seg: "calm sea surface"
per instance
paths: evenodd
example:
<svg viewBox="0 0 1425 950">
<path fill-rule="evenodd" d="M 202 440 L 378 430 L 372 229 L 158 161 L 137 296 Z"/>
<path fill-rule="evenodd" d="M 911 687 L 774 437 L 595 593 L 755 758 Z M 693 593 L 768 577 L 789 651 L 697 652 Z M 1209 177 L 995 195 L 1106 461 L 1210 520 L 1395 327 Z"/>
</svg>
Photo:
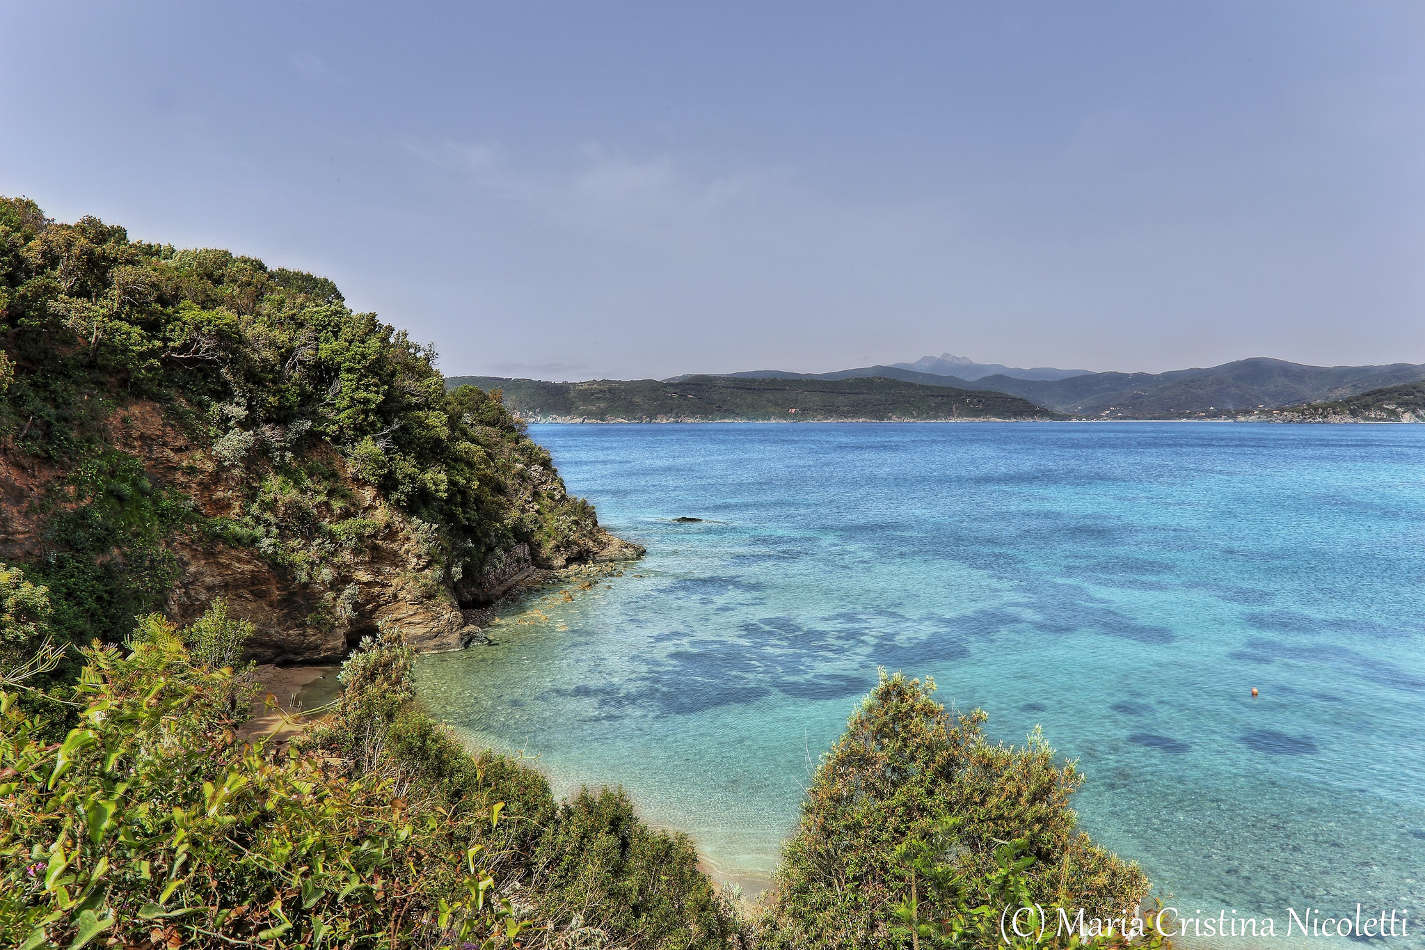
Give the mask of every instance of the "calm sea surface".
<svg viewBox="0 0 1425 950">
<path fill-rule="evenodd" d="M 1424 946 L 1425 916 L 1425 427 L 1168 424 L 1088 424 L 532 426 L 532 435 L 550 449 L 570 490 L 591 500 L 610 529 L 649 547 L 646 560 L 567 602 L 556 594 L 535 597 L 526 616 L 495 628 L 497 645 L 422 660 L 420 690 L 435 712 L 482 743 L 535 755 L 560 791 L 587 782 L 625 785 L 650 820 L 688 830 L 711 861 L 729 874 L 770 871 L 817 762 L 882 668 L 932 675 L 946 704 L 987 709 L 994 738 L 1018 742 L 1038 723 L 1061 754 L 1077 759 L 1088 780 L 1076 799 L 1083 826 L 1106 845 L 1139 861 L 1182 912 L 1230 910 L 1285 919 L 1287 908 L 1410 910 L 1412 938 L 1388 946 Z"/>
</svg>

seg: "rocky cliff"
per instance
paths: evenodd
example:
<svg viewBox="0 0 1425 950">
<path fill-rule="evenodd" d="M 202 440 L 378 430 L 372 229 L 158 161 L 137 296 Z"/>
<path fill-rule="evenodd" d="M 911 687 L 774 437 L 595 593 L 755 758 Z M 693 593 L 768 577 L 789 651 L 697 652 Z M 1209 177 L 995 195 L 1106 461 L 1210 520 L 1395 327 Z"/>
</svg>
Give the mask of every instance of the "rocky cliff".
<svg viewBox="0 0 1425 950">
<path fill-rule="evenodd" d="M 607 533 L 588 504 L 568 495 L 549 457 L 496 398 L 472 387 L 447 394 L 430 352 L 370 315 L 353 312 L 330 281 L 219 251 L 188 251 L 131 241 L 123 230 L 89 218 L 69 226 L 50 221 L 29 201 L 0 198 L 0 562 L 20 565 L 66 605 L 57 625 L 73 639 L 123 640 L 138 614 L 158 609 L 187 620 L 217 597 L 257 625 L 256 658 L 278 662 L 336 660 L 364 635 L 389 622 L 422 650 L 454 648 L 470 637 L 468 613 L 544 572 L 577 563 L 638 556 L 642 550 Z"/>
</svg>

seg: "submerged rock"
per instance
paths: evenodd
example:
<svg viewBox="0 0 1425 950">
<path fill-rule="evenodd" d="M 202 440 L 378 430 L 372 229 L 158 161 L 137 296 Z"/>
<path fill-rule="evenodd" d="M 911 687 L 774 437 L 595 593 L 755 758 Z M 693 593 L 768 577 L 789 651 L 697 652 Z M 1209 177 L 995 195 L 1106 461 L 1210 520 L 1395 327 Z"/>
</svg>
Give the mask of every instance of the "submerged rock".
<svg viewBox="0 0 1425 950">
<path fill-rule="evenodd" d="M 681 516 L 671 519 L 676 523 L 699 523 L 703 521 L 701 518 L 688 516 Z"/>
<path fill-rule="evenodd" d="M 480 627 L 465 627 L 459 633 L 459 645 L 463 650 L 474 646 L 483 646 L 490 645 L 494 642 L 485 634 Z"/>
</svg>

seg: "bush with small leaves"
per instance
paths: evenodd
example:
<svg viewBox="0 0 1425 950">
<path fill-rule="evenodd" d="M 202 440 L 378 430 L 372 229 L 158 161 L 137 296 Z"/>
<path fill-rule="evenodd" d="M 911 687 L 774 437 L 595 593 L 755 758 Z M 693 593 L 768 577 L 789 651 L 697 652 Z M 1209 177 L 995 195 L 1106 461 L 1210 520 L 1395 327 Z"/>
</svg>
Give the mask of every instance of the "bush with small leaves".
<svg viewBox="0 0 1425 950">
<path fill-rule="evenodd" d="M 30 582 L 20 568 L 0 563 L 0 663 L 13 662 L 29 655 L 52 635 L 51 621 L 53 613 L 47 588 Z"/>
<path fill-rule="evenodd" d="M 686 834 L 651 829 L 636 816 L 630 798 L 621 790 L 582 791 L 560 807 L 557 818 L 539 848 L 533 882 L 538 918 L 554 921 L 572 921 L 585 932 L 599 935 L 611 946 L 645 947 L 672 950 L 736 946 L 744 938 L 743 925 L 728 902 L 719 894 L 698 867 L 697 853 Z"/>
<path fill-rule="evenodd" d="M 223 465 L 234 467 L 241 466 L 247 459 L 256 444 L 256 436 L 252 432 L 242 429 L 232 429 L 214 441 L 211 448 L 214 458 Z"/>
<path fill-rule="evenodd" d="M 1140 869 L 1095 845 L 1077 826 L 1068 798 L 1083 780 L 1072 763 L 1057 763 L 1053 751 L 1036 732 L 1023 747 L 990 743 L 981 732 L 986 715 L 979 710 L 960 716 L 933 700 L 934 682 L 882 674 L 882 679 L 850 721 L 846 732 L 824 758 L 806 795 L 799 827 L 785 848 L 765 922 L 762 945 L 770 950 L 832 946 L 855 950 L 891 950 L 900 946 L 895 908 L 911 890 L 913 869 L 904 846 L 940 829 L 939 849 L 977 890 L 965 897 L 971 907 L 985 902 L 997 863 L 996 852 L 1005 841 L 1020 840 L 1034 867 L 1023 870 L 1036 902 L 1084 908 L 1091 916 L 1112 917 L 1133 911 L 1147 895 L 1149 883 Z M 931 907 L 937 917 L 952 914 L 954 907 Z"/>
<path fill-rule="evenodd" d="M 953 860 L 962 833 L 963 818 L 943 819 L 926 834 L 913 837 L 895 850 L 896 860 L 909 871 L 909 891 L 891 910 L 898 923 L 891 925 L 890 935 L 916 950 L 1112 950 L 1131 948 L 1161 950 L 1171 945 L 1157 925 L 1156 908 L 1107 919 L 1082 915 L 1077 907 L 1042 905 L 1042 888 L 1032 876 L 1035 863 L 1027 838 L 1017 838 L 995 846 L 992 866 L 986 871 L 971 871 Z"/>
<path fill-rule="evenodd" d="M 744 926 L 699 868 L 696 852 L 686 836 L 651 829 L 638 818 L 623 792 L 582 793 L 564 805 L 557 805 L 543 776 L 519 761 L 487 750 L 471 754 L 449 729 L 433 721 L 415 701 L 410 679 L 413 655 L 396 630 L 386 628 L 378 637 L 366 639 L 342 669 L 343 692 L 330 719 L 299 741 L 303 756 L 338 760 L 344 775 L 378 774 L 393 784 L 413 811 L 442 815 L 442 831 L 450 849 L 478 848 L 487 869 L 503 882 L 498 892 L 525 910 L 522 945 L 529 948 L 562 948 L 577 937 L 577 946 L 603 946 L 642 950 L 682 950 L 737 946 Z"/>
<path fill-rule="evenodd" d="M 213 601 L 201 616 L 181 631 L 182 640 L 190 656 L 196 663 L 213 668 L 236 667 L 242 659 L 246 646 L 256 632 L 252 622 L 230 616 L 228 602 L 220 598 Z"/>
</svg>

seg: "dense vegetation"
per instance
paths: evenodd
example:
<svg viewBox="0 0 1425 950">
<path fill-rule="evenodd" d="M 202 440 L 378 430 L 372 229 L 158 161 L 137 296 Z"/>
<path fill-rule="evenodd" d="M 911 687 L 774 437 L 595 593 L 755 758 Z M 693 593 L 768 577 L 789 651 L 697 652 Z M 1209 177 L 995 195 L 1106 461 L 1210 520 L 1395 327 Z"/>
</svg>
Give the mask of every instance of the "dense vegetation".
<svg viewBox="0 0 1425 950">
<path fill-rule="evenodd" d="M 966 419 L 1047 419 L 1059 417 L 1024 400 L 999 393 L 914 384 L 887 379 L 859 379 L 840 381 L 761 379 L 695 376 L 672 382 L 651 380 L 557 383 L 488 377 L 452 377 L 447 385 L 473 385 L 502 392 L 504 401 L 512 411 L 526 419 L 564 421 L 708 421 L 731 420 L 768 421 L 916 421 Z"/>
<path fill-rule="evenodd" d="M 497 399 L 473 387 L 447 392 L 430 351 L 368 313 L 352 312 L 333 282 L 220 250 L 187 250 L 130 240 L 124 229 L 87 217 L 71 225 L 52 222 L 28 199 L 0 199 L 0 510 L 0 555 L 52 589 L 58 630 L 73 642 L 126 636 L 135 615 L 164 605 L 180 577 L 199 578 L 217 573 L 210 554 L 220 546 L 246 552 L 274 573 L 269 608 L 290 607 L 311 630 L 347 629 L 349 641 L 370 630 L 379 597 L 363 587 L 356 562 L 377 558 L 383 545 L 415 575 L 404 591 L 480 593 L 479 579 L 523 543 L 535 561 L 557 565 L 589 554 L 603 541 L 591 507 L 566 495 L 548 457 Z M 257 588 L 255 568 L 229 586 Z"/>
<path fill-rule="evenodd" d="M 1013 395 L 1062 413 L 1093 418 L 1162 419 L 1227 417 L 1239 412 L 1349 396 L 1380 387 L 1425 379 L 1425 365 L 1407 364 L 1319 367 L 1266 358 L 1251 358 L 1211 367 L 1155 373 L 1098 372 L 1077 374 L 1057 379 L 1032 379 L 998 373 L 970 380 L 897 366 L 871 366 L 819 374 L 800 374 L 771 371 L 736 374 L 729 378 L 771 378 L 794 379 L 807 383 L 879 377 L 924 385 L 985 390 Z"/>
</svg>

